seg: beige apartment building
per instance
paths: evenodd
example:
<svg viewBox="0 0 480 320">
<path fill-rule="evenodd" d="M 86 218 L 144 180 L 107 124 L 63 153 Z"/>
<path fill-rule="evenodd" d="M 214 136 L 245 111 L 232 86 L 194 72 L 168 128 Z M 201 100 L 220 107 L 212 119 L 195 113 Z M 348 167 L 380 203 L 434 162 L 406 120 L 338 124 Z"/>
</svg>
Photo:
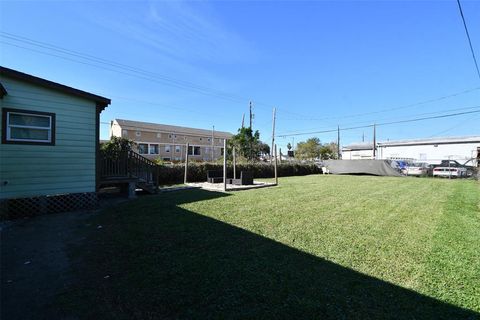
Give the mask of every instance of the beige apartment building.
<svg viewBox="0 0 480 320">
<path fill-rule="evenodd" d="M 138 153 L 152 160 L 159 159 L 166 161 L 184 161 L 186 153 L 186 144 L 189 143 L 189 159 L 195 161 L 209 161 L 216 160 L 223 155 L 224 139 L 228 139 L 232 137 L 232 133 L 218 131 L 159 124 L 118 119 L 114 119 L 111 123 L 110 130 L 110 136 L 123 137 L 132 140 L 136 143 Z"/>
</svg>

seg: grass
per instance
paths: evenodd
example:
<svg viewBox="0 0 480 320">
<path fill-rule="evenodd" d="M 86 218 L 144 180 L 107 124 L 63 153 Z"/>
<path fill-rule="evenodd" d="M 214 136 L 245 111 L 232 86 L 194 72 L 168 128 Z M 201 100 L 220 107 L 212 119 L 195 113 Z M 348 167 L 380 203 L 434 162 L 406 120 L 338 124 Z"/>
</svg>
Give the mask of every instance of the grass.
<svg viewBox="0 0 480 320">
<path fill-rule="evenodd" d="M 88 235 L 84 245 L 72 249 L 72 256 L 77 262 L 75 272 L 80 280 L 78 286 L 66 292 L 60 299 L 66 314 L 82 318 L 96 317 L 118 319 L 199 318 L 354 318 L 477 319 L 480 314 L 480 188 L 479 182 L 459 180 L 373 177 L 365 176 L 314 176 L 282 178 L 278 187 L 222 194 L 198 190 L 187 190 L 146 197 L 106 211 L 92 219 L 90 229 L 79 231 Z"/>
</svg>

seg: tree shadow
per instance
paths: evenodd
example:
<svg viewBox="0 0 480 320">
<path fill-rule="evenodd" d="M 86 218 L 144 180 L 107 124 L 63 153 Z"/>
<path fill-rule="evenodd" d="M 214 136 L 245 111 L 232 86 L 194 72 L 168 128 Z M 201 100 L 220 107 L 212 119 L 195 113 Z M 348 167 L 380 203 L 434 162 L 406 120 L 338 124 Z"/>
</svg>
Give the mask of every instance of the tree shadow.
<svg viewBox="0 0 480 320">
<path fill-rule="evenodd" d="M 83 256 L 89 266 L 80 270 L 85 280 L 74 299 L 90 299 L 89 307 L 82 316 L 89 317 L 93 314 L 108 318 L 138 318 L 143 319 L 172 318 L 287 319 L 360 319 L 478 319 L 479 314 L 438 300 L 347 268 L 231 225 L 181 208 L 181 204 L 216 198 L 229 195 L 201 190 L 187 190 L 142 200 L 117 210 L 113 219 L 113 213 L 106 213 L 106 228 L 109 232 L 91 240 L 91 244 L 102 242 L 102 246 L 90 246 L 88 255 Z M 111 276 L 107 282 L 103 276 L 107 271 Z M 138 210 L 136 214 L 129 214 L 133 207 Z"/>
</svg>

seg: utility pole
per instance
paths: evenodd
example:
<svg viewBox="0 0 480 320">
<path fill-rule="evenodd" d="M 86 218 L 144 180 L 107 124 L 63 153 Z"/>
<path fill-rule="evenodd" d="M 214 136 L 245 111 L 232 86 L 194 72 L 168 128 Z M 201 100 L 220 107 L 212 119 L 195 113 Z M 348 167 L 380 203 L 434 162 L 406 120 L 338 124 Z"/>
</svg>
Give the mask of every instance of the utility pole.
<svg viewBox="0 0 480 320">
<path fill-rule="evenodd" d="M 362 142 L 366 141 L 365 140 L 365 135 L 363 131 L 362 133 Z"/>
<path fill-rule="evenodd" d="M 274 106 L 273 111 L 272 128 L 272 147 L 270 151 L 270 155 L 273 156 L 274 147 L 275 139 L 275 129 L 276 113 L 276 109 Z"/>
<path fill-rule="evenodd" d="M 340 159 L 341 155 L 340 150 L 340 129 L 338 125 L 337 128 L 337 159 Z"/>
<path fill-rule="evenodd" d="M 245 113 L 243 113 L 241 127 L 243 130 L 244 126 Z"/>
<path fill-rule="evenodd" d="M 250 100 L 249 107 L 249 128 L 252 129 L 252 103 Z"/>
<path fill-rule="evenodd" d="M 227 181 L 227 177 L 226 179 L 227 171 L 227 139 L 224 139 L 224 149 L 223 166 L 223 191 L 225 192 L 227 188 L 226 189 Z"/>
<path fill-rule="evenodd" d="M 211 160 L 213 163 L 214 159 L 214 132 L 215 128 L 213 124 L 212 129 L 211 146 Z"/>
<path fill-rule="evenodd" d="M 376 124 L 373 124 L 373 159 L 376 159 Z"/>
</svg>

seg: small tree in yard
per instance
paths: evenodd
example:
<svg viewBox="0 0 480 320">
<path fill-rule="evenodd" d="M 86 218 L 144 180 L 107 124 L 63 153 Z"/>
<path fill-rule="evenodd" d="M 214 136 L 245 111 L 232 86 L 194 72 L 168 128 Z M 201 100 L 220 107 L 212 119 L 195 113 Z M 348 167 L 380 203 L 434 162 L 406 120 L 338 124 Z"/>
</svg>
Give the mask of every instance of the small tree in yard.
<svg viewBox="0 0 480 320">
<path fill-rule="evenodd" d="M 136 143 L 131 140 L 125 138 L 112 136 L 110 140 L 109 141 L 102 144 L 100 148 L 102 153 L 111 157 L 115 157 L 119 155 L 120 153 L 125 152 L 132 150 Z"/>
<path fill-rule="evenodd" d="M 249 161 L 257 160 L 263 154 L 268 154 L 270 150 L 269 146 L 261 141 L 260 140 L 260 134 L 258 130 L 253 132 L 252 128 L 244 127 L 239 129 L 237 134 L 233 136 L 229 141 L 229 153 L 231 156 L 231 151 L 233 147 L 235 147 L 237 154 L 245 158 Z"/>
</svg>

